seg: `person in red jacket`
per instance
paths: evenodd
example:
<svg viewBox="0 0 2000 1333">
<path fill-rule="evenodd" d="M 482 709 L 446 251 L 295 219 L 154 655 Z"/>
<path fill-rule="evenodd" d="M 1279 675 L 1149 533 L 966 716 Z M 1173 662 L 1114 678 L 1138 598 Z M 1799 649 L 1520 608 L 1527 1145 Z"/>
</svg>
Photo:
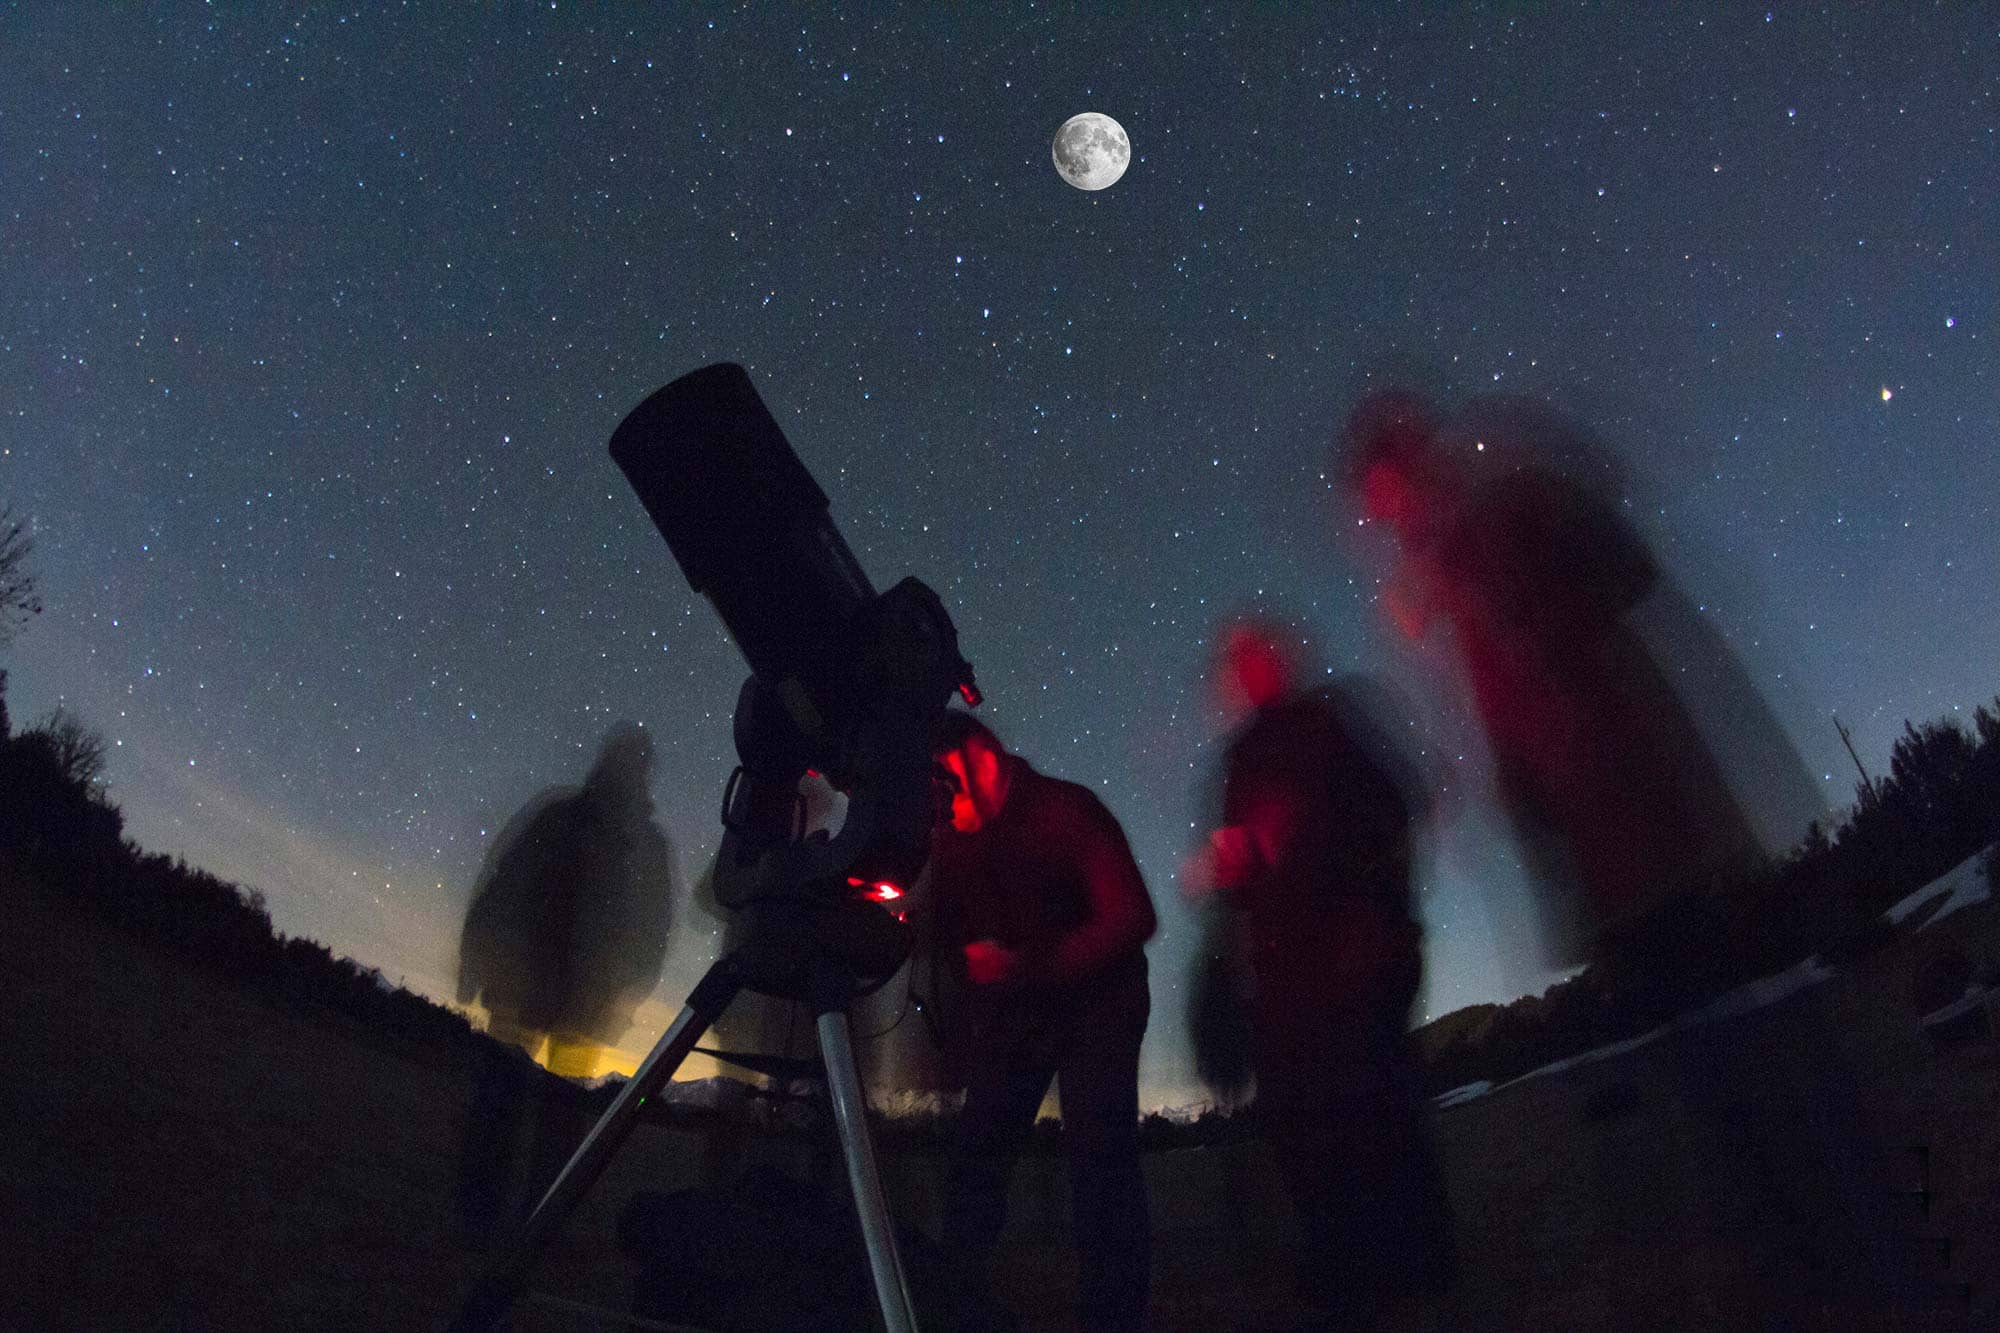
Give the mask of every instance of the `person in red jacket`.
<svg viewBox="0 0 2000 1333">
<path fill-rule="evenodd" d="M 971 1288 L 984 1290 L 990 1258 L 1004 1223 L 1007 1180 L 1053 1079 L 1059 1089 L 1079 1257 L 1079 1316 L 1087 1328 L 1130 1328 L 1144 1325 L 1150 1272 L 1149 1211 L 1138 1153 L 1137 1061 L 1151 1006 L 1144 945 L 1157 926 L 1153 904 L 1118 821 L 1088 788 L 1041 774 L 967 713 L 949 712 L 933 750 L 956 784 L 949 830 L 940 830 L 931 866 L 939 946 L 961 972 L 962 1013 L 950 1044 L 967 1092 L 946 1202 L 945 1239 Z"/>
<path fill-rule="evenodd" d="M 1454 1279 L 1455 1262 L 1447 1198 L 1425 1125 L 1421 1078 L 1407 1025 L 1422 979 L 1422 935 L 1411 896 L 1416 825 L 1427 801 L 1413 767 L 1371 715 L 1374 686 L 1350 677 L 1320 689 L 1303 689 L 1293 636 L 1274 624 L 1245 622 L 1224 634 L 1216 668 L 1226 697 L 1249 712 L 1224 755 L 1220 823 L 1182 872 L 1186 889 L 1233 919 L 1244 966 L 1248 1047 L 1256 1082 L 1256 1114 L 1282 1161 L 1302 1230 L 1296 1296 L 1332 1327 L 1363 1326 L 1397 1302 L 1446 1289 Z M 1200 1026 L 1192 1031 L 1201 1068 L 1234 1067 L 1240 1053 L 1203 1050 Z"/>
</svg>

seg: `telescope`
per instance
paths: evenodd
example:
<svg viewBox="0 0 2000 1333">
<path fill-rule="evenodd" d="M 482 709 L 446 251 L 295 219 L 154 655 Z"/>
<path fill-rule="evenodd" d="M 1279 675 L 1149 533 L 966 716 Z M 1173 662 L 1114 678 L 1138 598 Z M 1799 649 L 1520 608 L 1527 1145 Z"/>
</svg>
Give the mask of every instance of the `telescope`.
<svg viewBox="0 0 2000 1333">
<path fill-rule="evenodd" d="M 609 448 L 696 592 L 710 600 L 752 670 L 738 697 L 734 731 L 741 763 L 725 794 L 724 835 L 715 875 L 716 899 L 730 910 L 812 907 L 812 926 L 864 976 L 887 976 L 909 952 L 882 923 L 836 909 L 852 888 L 880 902 L 899 898 L 922 869 L 937 812 L 929 733 L 954 690 L 972 704 L 979 698 L 971 667 L 959 654 L 955 629 L 936 593 L 912 577 L 878 596 L 831 519 L 829 500 L 797 457 L 741 366 L 725 363 L 692 372 L 654 393 L 624 418 Z M 799 779 L 816 771 L 849 797 L 845 823 L 833 838 L 800 840 L 793 833 Z"/>
<path fill-rule="evenodd" d="M 739 763 L 725 785 L 715 883 L 717 901 L 748 920 L 743 943 L 709 969 L 677 1017 L 467 1299 L 455 1328 L 491 1329 L 525 1288 L 529 1271 L 564 1216 L 601 1173 L 644 1106 L 743 988 L 814 1005 L 822 1057 L 884 1324 L 893 1333 L 912 1328 L 910 1302 L 869 1139 L 846 1013 L 852 998 L 892 975 L 910 953 L 910 932 L 895 904 L 922 870 L 945 793 L 930 751 L 933 732 L 954 691 L 975 707 L 981 697 L 949 616 L 935 591 L 911 577 L 878 595 L 831 518 L 829 500 L 792 449 L 741 365 L 721 362 L 686 374 L 650 395 L 623 418 L 608 447 L 693 589 L 711 602 L 751 670 L 738 695 L 733 728 Z M 840 831 L 804 833 L 799 782 L 813 772 L 849 796 Z"/>
</svg>

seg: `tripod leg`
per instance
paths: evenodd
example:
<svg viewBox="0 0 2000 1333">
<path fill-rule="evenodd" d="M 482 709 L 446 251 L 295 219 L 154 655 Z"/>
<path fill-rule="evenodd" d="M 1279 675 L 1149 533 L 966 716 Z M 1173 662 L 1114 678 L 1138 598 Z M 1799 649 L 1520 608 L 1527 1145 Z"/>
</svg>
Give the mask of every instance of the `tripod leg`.
<svg viewBox="0 0 2000 1333">
<path fill-rule="evenodd" d="M 912 1333 L 914 1325 L 909 1294 L 881 1186 L 872 1143 L 865 1119 L 865 1101 L 856 1069 L 845 1007 L 823 1007 L 816 1024 L 840 1136 L 877 1294 L 887 1333 Z"/>
<path fill-rule="evenodd" d="M 517 1233 L 476 1284 L 452 1326 L 454 1333 L 481 1333 L 496 1326 L 525 1286 L 531 1269 L 559 1225 L 603 1171 L 636 1122 L 636 1111 L 669 1079 L 701 1037 L 718 1018 L 741 987 L 730 958 L 717 962 L 691 993 L 677 1018 L 588 1134 Z"/>
</svg>

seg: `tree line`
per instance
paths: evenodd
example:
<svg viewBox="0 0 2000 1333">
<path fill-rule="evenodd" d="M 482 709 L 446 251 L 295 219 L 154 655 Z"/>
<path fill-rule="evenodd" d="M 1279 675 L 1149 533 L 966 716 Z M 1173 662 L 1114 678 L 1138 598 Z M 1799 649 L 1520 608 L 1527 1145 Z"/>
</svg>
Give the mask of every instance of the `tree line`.
<svg viewBox="0 0 2000 1333">
<path fill-rule="evenodd" d="M 464 1044 L 477 1036 L 463 1015 L 399 986 L 389 986 L 379 971 L 333 953 L 315 940 L 286 936 L 274 929 L 262 897 L 174 857 L 145 851 L 123 833 L 123 817 L 103 785 L 104 741 L 77 718 L 62 710 L 15 734 L 5 706 L 5 672 L 0 670 L 0 859 L 13 868 L 19 892 L 36 883 L 88 904 L 120 929 L 180 953 L 239 987 L 350 1017 L 371 1031 L 420 1043 Z"/>
</svg>

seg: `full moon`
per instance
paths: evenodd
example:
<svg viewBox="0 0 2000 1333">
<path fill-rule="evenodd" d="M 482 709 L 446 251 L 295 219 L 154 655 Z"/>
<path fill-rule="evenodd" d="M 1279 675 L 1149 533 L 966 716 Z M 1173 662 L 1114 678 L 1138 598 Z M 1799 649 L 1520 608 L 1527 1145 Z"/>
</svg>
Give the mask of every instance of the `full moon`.
<svg viewBox="0 0 2000 1333">
<path fill-rule="evenodd" d="M 1057 131 L 1052 144 L 1052 156 L 1057 172 L 1072 186 L 1089 191 L 1105 189 L 1121 178 L 1130 161 L 1130 142 L 1123 128 L 1109 116 L 1096 112 L 1086 112 L 1070 117 Z"/>
</svg>

